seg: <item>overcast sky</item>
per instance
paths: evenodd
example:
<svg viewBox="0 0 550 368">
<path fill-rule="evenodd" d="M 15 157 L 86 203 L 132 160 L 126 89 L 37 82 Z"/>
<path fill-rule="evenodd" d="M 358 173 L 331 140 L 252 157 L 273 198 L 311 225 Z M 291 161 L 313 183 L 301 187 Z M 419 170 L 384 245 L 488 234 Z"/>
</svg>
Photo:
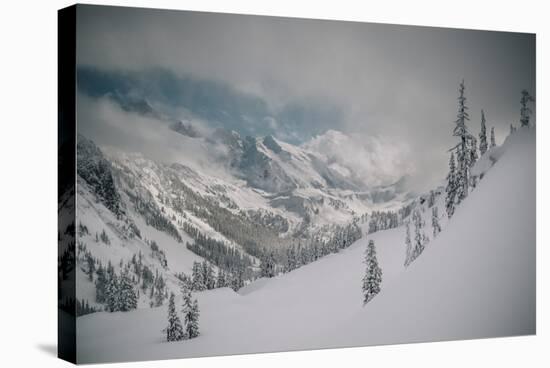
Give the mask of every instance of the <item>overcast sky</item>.
<svg viewBox="0 0 550 368">
<path fill-rule="evenodd" d="M 470 130 L 477 135 L 479 131 L 480 109 L 484 108 L 489 126 L 495 126 L 498 144 L 508 134 L 510 122 L 518 126 L 520 90 L 527 89 L 535 95 L 535 36 L 530 34 L 477 31 L 346 22 L 126 8 L 78 6 L 78 65 L 102 70 L 139 73 L 152 68 L 162 68 L 173 73 L 226 83 L 236 90 L 264 101 L 275 117 L 283 116 L 294 121 L 279 131 L 278 138 L 291 137 L 304 141 L 328 129 L 339 130 L 353 137 L 356 142 L 378 140 L 373 149 L 383 151 L 374 153 L 383 160 L 384 143 L 395 161 L 396 152 L 402 152 L 395 168 L 432 183 L 443 178 L 448 162 L 447 150 L 454 142 L 451 133 L 457 110 L 457 90 L 460 80 L 465 79 L 467 103 L 471 115 Z M 288 106 L 301 106 L 300 113 L 276 115 L 281 111 L 289 111 Z M 253 124 L 277 127 L 277 122 L 270 118 Z M 93 119 L 79 116 L 79 124 L 93 124 Z M 315 112 L 309 115 L 301 111 Z"/>
</svg>

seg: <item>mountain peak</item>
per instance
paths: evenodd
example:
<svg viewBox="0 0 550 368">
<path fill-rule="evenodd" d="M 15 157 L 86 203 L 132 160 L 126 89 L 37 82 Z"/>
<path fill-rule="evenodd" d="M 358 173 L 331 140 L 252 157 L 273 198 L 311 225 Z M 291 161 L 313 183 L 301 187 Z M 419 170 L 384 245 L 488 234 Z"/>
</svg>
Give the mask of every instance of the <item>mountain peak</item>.
<svg viewBox="0 0 550 368">
<path fill-rule="evenodd" d="M 264 146 L 265 146 L 272 151 L 277 154 L 281 152 L 282 150 L 281 146 L 277 143 L 277 141 L 270 135 L 268 135 L 264 137 L 263 142 Z"/>
</svg>

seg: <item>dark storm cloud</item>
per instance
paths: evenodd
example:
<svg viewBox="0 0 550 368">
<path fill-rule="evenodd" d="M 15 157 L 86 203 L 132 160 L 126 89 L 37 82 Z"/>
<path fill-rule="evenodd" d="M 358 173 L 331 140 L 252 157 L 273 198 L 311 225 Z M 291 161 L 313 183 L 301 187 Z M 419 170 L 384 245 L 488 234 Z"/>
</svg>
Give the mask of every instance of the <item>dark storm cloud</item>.
<svg viewBox="0 0 550 368">
<path fill-rule="evenodd" d="M 489 126 L 495 126 L 498 142 L 506 136 L 511 122 L 518 125 L 520 92 L 524 87 L 535 94 L 535 36 L 528 34 L 493 32 L 267 17 L 106 7 L 80 6 L 78 12 L 78 62 L 80 66 L 125 72 L 140 72 L 153 67 L 203 80 L 219 81 L 244 94 L 254 96 L 265 102 L 267 111 L 278 116 L 263 122 L 277 128 L 282 119 L 288 130 L 285 135 L 295 134 L 299 140 L 329 127 L 360 137 L 381 137 L 395 143 L 391 150 L 401 146 L 415 166 L 416 176 L 423 176 L 430 182 L 442 178 L 448 161 L 446 150 L 454 144 L 450 134 L 455 116 L 458 83 L 464 77 L 471 117 L 470 128 L 476 135 L 479 129 L 480 109 L 485 109 Z M 318 107 L 329 106 L 325 111 Z"/>
</svg>

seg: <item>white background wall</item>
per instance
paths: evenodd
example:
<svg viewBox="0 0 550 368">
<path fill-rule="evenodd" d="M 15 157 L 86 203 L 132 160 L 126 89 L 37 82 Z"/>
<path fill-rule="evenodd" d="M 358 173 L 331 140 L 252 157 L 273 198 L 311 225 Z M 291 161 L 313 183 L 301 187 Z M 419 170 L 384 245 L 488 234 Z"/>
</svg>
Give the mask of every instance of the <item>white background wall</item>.
<svg viewBox="0 0 550 368">
<path fill-rule="evenodd" d="M 57 9 L 73 3 L 67 1 L 50 0 L 46 1 L 3 1 L 0 13 L 0 73 L 0 296 L 0 366 L 57 367 L 69 365 L 55 358 L 57 313 L 56 298 L 57 231 L 56 148 L 57 115 L 56 64 Z M 550 32 L 548 14 L 543 1 L 428 1 L 423 0 L 333 1 L 329 3 L 283 0 L 252 1 L 238 0 L 92 1 L 98 4 L 105 4 L 333 19 L 529 32 L 537 32 L 537 99 L 538 173 L 537 194 L 538 270 L 537 337 L 526 337 L 300 352 L 138 363 L 127 365 L 137 367 L 254 367 L 287 367 L 291 366 L 362 367 L 405 366 L 410 367 L 549 366 L 550 333 L 548 295 L 549 255 L 548 210 L 548 169 L 548 143 L 548 105 Z M 123 366 L 115 363 L 112 368 Z"/>
</svg>

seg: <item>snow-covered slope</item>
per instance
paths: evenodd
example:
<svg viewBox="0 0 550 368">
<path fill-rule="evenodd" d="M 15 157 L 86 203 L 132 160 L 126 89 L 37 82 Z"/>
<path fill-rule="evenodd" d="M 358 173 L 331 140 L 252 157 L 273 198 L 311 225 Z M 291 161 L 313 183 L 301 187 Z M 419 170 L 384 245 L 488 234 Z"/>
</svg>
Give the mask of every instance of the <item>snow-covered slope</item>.
<svg viewBox="0 0 550 368">
<path fill-rule="evenodd" d="M 193 262 L 202 260 L 187 249 L 186 243 L 194 243 L 197 237 L 193 232 L 222 243 L 225 247 L 237 250 L 257 264 L 257 257 L 267 249 L 283 252 L 290 244 L 305 242 L 316 236 L 324 238 L 331 237 L 335 232 L 335 226 L 344 226 L 368 211 L 383 208 L 396 208 L 402 204 L 405 194 L 395 192 L 395 188 L 382 188 L 391 195 L 380 202 L 375 188 L 366 192 L 354 178 L 345 177 L 328 167 L 321 156 L 304 148 L 281 142 L 270 136 L 260 138 L 242 137 L 236 133 L 218 130 L 208 138 L 177 135 L 184 145 L 193 142 L 193 147 L 214 148 L 225 147 L 226 157 L 217 161 L 205 155 L 204 160 L 209 160 L 209 170 L 199 170 L 194 158 L 182 156 L 178 162 L 161 162 L 153 160 L 140 153 L 125 152 L 112 147 L 99 147 L 92 141 L 82 136 L 78 138 L 78 219 L 80 252 L 80 271 L 86 272 L 86 256 L 105 266 L 111 263 L 118 271 L 134 257 L 142 254 L 153 272 L 159 272 L 167 279 L 173 278 L 175 273 L 190 273 Z M 80 288 L 77 297 L 93 304 L 93 283 Z M 165 255 L 169 266 L 161 265 L 158 255 L 152 255 L 150 242 L 154 242 Z M 110 241 L 110 246 L 99 240 L 99 235 L 104 232 Z"/>
<path fill-rule="evenodd" d="M 161 331 L 166 325 L 167 307 L 112 313 L 97 313 L 77 318 L 77 349 L 79 363 L 182 357 L 319 348 L 531 334 L 535 332 L 535 129 L 521 129 L 506 140 L 476 188 L 458 208 L 441 233 L 428 244 L 423 254 L 406 269 L 403 265 L 405 251 L 403 227 L 372 234 L 337 254 L 330 255 L 282 276 L 250 284 L 238 294 L 226 288 L 197 293 L 201 311 L 201 335 L 195 339 L 172 343 L 165 343 Z M 364 271 L 363 254 L 368 239 L 375 241 L 383 274 L 382 291 L 366 307 L 362 305 L 361 280 Z M 440 215 L 444 212 L 439 199 Z"/>
</svg>

